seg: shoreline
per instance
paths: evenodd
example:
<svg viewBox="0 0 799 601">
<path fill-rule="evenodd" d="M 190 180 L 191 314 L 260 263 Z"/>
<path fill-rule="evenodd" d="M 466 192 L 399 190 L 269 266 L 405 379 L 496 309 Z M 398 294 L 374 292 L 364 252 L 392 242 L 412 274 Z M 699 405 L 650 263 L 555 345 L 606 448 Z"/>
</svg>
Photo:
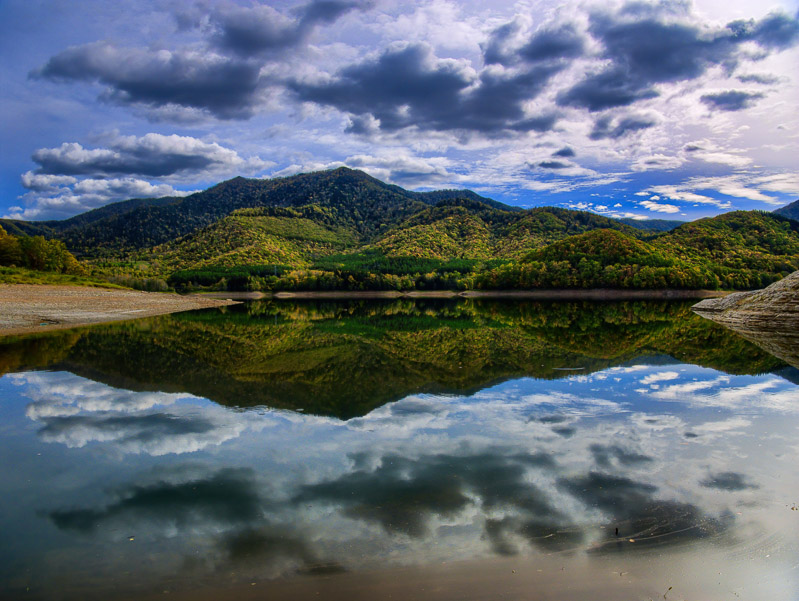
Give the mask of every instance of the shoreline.
<svg viewBox="0 0 799 601">
<path fill-rule="evenodd" d="M 697 290 L 677 290 L 673 289 L 657 290 L 580 289 L 544 289 L 540 290 L 507 290 L 485 291 L 480 290 L 450 291 L 300 291 L 293 292 L 285 291 L 272 293 L 268 292 L 195 292 L 188 295 L 194 297 L 221 299 L 250 300 L 271 299 L 280 300 L 303 299 L 387 299 L 442 298 L 446 299 L 459 298 L 531 299 L 554 300 L 595 300 L 702 299 L 722 297 L 731 293 L 727 291 Z"/>
<path fill-rule="evenodd" d="M 31 334 L 103 323 L 122 321 L 199 309 L 220 307 L 239 303 L 231 300 L 191 297 L 174 294 L 76 286 L 24 284 L 2 284 L 0 288 L 0 338 L 5 336 Z"/>
</svg>

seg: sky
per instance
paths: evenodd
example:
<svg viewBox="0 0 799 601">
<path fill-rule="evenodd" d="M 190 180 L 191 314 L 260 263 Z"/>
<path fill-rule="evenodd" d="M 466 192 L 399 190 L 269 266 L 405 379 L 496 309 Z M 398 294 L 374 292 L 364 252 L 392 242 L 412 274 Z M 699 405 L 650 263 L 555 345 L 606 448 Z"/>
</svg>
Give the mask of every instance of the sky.
<svg viewBox="0 0 799 601">
<path fill-rule="evenodd" d="M 772 210 L 799 198 L 799 0 L 756 3 L 746 0 L 555 2 L 548 0 L 494 1 L 313 0 L 309 3 L 152 0 L 1 0 L 0 17 L 0 216 L 25 219 L 62 219 L 121 199 L 189 194 L 235 176 L 276 177 L 346 165 L 408 189 L 466 188 L 522 208 L 548 205 L 588 210 L 612 217 L 690 219 L 743 209 Z"/>
</svg>

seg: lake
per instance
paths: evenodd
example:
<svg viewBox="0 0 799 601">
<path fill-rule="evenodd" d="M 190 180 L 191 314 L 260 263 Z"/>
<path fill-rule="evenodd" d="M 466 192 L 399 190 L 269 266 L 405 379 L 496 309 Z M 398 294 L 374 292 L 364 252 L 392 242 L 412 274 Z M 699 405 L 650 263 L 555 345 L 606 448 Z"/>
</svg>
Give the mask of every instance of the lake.
<svg viewBox="0 0 799 601">
<path fill-rule="evenodd" d="M 799 371 L 728 330 L 693 314 L 686 302 L 516 302 L 422 299 L 369 301 L 257 301 L 231 307 L 0 340 L 0 532 L 0 596 L 4 599 L 595 599 L 739 599 L 795 601 L 799 595 Z"/>
</svg>

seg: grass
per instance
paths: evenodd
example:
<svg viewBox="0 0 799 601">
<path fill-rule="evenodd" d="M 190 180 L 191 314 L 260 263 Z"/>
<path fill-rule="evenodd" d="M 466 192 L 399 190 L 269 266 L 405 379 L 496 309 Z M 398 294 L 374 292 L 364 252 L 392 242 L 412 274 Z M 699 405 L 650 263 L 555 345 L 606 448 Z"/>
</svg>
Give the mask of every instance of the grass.
<svg viewBox="0 0 799 601">
<path fill-rule="evenodd" d="M 128 289 L 125 287 L 92 277 L 51 272 L 36 271 L 17 267 L 0 267 L 0 284 L 28 284 L 51 285 L 66 285 L 109 288 L 120 289 Z"/>
</svg>

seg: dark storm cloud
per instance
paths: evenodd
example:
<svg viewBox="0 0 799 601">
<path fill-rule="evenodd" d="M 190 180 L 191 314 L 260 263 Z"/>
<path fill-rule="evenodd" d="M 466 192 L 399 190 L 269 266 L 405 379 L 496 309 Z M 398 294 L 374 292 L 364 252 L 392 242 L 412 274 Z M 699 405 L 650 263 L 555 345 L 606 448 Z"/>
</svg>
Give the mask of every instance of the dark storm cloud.
<svg viewBox="0 0 799 601">
<path fill-rule="evenodd" d="M 202 110 L 222 119 L 236 119 L 252 117 L 259 102 L 260 80 L 260 65 L 251 62 L 230 59 L 208 54 L 176 51 L 176 52 L 118 48 L 108 43 L 100 42 L 70 48 L 54 56 L 40 69 L 34 72 L 32 76 L 57 81 L 92 81 L 108 86 L 101 98 L 124 105 L 142 105 L 154 108 L 169 106 L 177 106 Z"/>
<path fill-rule="evenodd" d="M 301 8 L 299 18 L 295 21 L 289 21 L 279 13 L 266 6 L 260 6 L 247 8 L 237 7 L 215 13 L 211 18 L 216 30 L 211 39 L 213 45 L 223 50 L 230 51 L 240 56 L 246 57 L 279 52 L 303 43 L 316 25 L 333 22 L 343 15 L 352 10 L 366 7 L 363 3 L 328 0 L 318 0 Z"/>
<path fill-rule="evenodd" d="M 703 95 L 700 100 L 711 108 L 727 111 L 739 111 L 751 107 L 755 101 L 764 97 L 764 93 L 758 93 L 732 90 L 723 92 Z"/>
<path fill-rule="evenodd" d="M 331 106 L 361 118 L 371 115 L 379 121 L 379 127 L 387 132 L 415 126 L 423 129 L 476 131 L 487 133 L 514 131 L 547 131 L 553 127 L 557 117 L 553 114 L 527 118 L 523 109 L 523 103 L 541 93 L 553 75 L 563 67 L 555 65 L 541 65 L 506 77 L 484 71 L 475 82 L 471 75 L 453 62 L 436 60 L 428 46 L 416 44 L 386 52 L 376 59 L 345 68 L 332 81 L 319 83 L 294 82 L 289 85 L 300 100 Z"/>
<path fill-rule="evenodd" d="M 570 158 L 576 156 L 575 151 L 570 147 L 565 147 L 553 153 L 552 156 L 555 157 Z"/>
<path fill-rule="evenodd" d="M 742 474 L 734 472 L 724 472 L 711 475 L 700 483 L 703 487 L 712 488 L 728 491 L 739 491 L 749 489 L 756 489 L 759 487 L 746 481 L 746 477 Z"/>
<path fill-rule="evenodd" d="M 354 518 L 380 524 L 387 532 L 419 537 L 427 533 L 427 522 L 433 516 L 454 516 L 475 502 L 485 509 L 513 507 L 550 522 L 561 515 L 551 505 L 546 494 L 526 480 L 529 468 L 552 469 L 555 464 L 551 457 L 545 454 L 523 455 L 507 455 L 498 451 L 466 456 L 437 455 L 411 459 L 395 455 L 383 456 L 376 467 L 370 469 L 362 457 L 355 457 L 356 470 L 331 481 L 305 486 L 295 498 L 296 502 L 327 502 L 342 506 L 346 514 Z"/>
<path fill-rule="evenodd" d="M 605 139 L 618 139 L 630 133 L 647 129 L 656 125 L 655 121 L 646 117 L 628 116 L 615 121 L 610 116 L 605 116 L 596 120 L 589 137 L 594 140 Z"/>
<path fill-rule="evenodd" d="M 590 33 L 602 46 L 601 58 L 608 60 L 609 65 L 559 94 L 558 101 L 560 105 L 580 107 L 593 111 L 629 105 L 640 100 L 658 96 L 655 84 L 697 79 L 713 66 L 721 66 L 730 71 L 738 65 L 740 44 L 749 41 L 756 42 L 764 52 L 781 50 L 797 43 L 797 20 L 782 14 L 773 14 L 759 21 L 734 22 L 721 29 L 700 28 L 691 24 L 671 22 L 651 12 L 655 9 L 650 7 L 635 20 L 628 20 L 632 4 L 616 13 L 596 13 L 591 16 Z"/>
<path fill-rule="evenodd" d="M 227 527 L 246 525 L 260 520 L 262 515 L 261 502 L 255 486 L 251 469 L 224 469 L 208 477 L 181 482 L 159 482 L 147 485 L 134 485 L 118 492 L 116 500 L 102 508 L 59 510 L 50 513 L 49 517 L 59 529 L 91 533 L 112 521 L 120 521 L 127 525 L 137 522 L 164 524 L 180 528 L 196 525 Z"/>
<path fill-rule="evenodd" d="M 46 148 L 35 151 L 31 158 L 39 165 L 36 174 L 61 175 L 93 175 L 97 176 L 134 175 L 158 177 L 187 172 L 200 172 L 218 168 L 231 170 L 242 168 L 244 162 L 235 151 L 191 137 L 174 135 L 168 136 L 150 133 L 140 137 L 132 136 L 117 136 L 110 140 L 107 148 L 87 149 L 76 143 L 65 143 L 56 148 Z"/>
</svg>

